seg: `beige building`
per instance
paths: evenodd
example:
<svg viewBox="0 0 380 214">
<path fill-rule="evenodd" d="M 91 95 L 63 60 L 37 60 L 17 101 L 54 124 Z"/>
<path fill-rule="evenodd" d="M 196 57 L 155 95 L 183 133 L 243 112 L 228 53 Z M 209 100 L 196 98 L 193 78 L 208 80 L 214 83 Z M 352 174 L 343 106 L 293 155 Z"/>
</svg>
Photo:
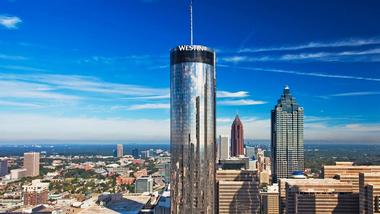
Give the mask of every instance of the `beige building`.
<svg viewBox="0 0 380 214">
<path fill-rule="evenodd" d="M 327 165 L 323 167 L 323 174 L 324 178 L 334 178 L 339 180 L 343 182 L 349 182 L 353 184 L 353 188 L 354 192 L 359 192 L 359 173 L 380 173 L 380 166 L 373 166 L 363 165 L 359 166 L 353 165 L 353 162 L 336 162 L 336 165 Z"/>
<path fill-rule="evenodd" d="M 360 213 L 363 214 L 369 214 L 380 213 L 380 173 L 360 173 L 359 176 L 359 187 L 360 191 L 359 200 Z"/>
<path fill-rule="evenodd" d="M 35 176 L 39 176 L 40 162 L 40 153 L 36 152 L 27 152 L 29 153 L 24 153 L 24 161 L 23 163 L 26 170 L 26 176 L 35 177 Z"/>
<path fill-rule="evenodd" d="M 10 171 L 12 181 L 13 180 L 15 180 L 20 179 L 26 176 L 26 172 L 27 170 L 23 168 L 21 169 L 14 169 Z"/>
<path fill-rule="evenodd" d="M 123 157 L 123 145 L 121 144 L 117 144 L 117 157 L 119 158 Z"/>
<path fill-rule="evenodd" d="M 236 213 L 243 214 L 260 213 L 259 183 L 257 171 L 251 170 L 218 170 L 216 175 L 217 185 L 218 202 L 217 206 L 219 214 L 232 214 Z"/>
<path fill-rule="evenodd" d="M 278 184 L 273 184 L 272 186 L 268 186 L 266 190 L 267 191 L 264 191 L 260 192 L 261 208 L 261 214 L 278 214 L 279 212 L 279 193 Z"/>
<path fill-rule="evenodd" d="M 287 179 L 280 184 L 280 191 L 285 191 L 285 213 L 299 214 L 310 213 L 334 213 L 355 214 L 359 212 L 359 195 L 353 191 L 353 185 L 354 184 L 333 179 Z M 281 189 L 281 184 L 285 183 L 285 187 Z"/>
</svg>

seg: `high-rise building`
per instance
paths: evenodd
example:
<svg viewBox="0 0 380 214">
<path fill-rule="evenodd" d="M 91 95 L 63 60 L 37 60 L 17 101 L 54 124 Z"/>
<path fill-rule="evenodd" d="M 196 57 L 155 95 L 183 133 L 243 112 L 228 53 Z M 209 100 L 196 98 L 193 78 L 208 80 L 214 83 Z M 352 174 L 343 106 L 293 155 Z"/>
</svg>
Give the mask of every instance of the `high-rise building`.
<svg viewBox="0 0 380 214">
<path fill-rule="evenodd" d="M 171 50 L 170 56 L 171 90 L 171 207 L 173 214 L 182 213 L 215 213 L 215 182 L 216 140 L 215 101 L 216 97 L 215 78 L 215 52 L 208 47 L 196 45 L 181 45 Z"/>
<path fill-rule="evenodd" d="M 267 186 L 267 188 L 262 190 L 260 193 L 261 207 L 261 213 L 264 214 L 279 214 L 279 193 L 278 184 L 274 184 L 270 186 Z"/>
<path fill-rule="evenodd" d="M 40 181 L 42 180 L 36 179 L 38 180 L 33 180 L 31 185 L 27 185 L 23 186 L 23 191 L 24 205 L 33 205 L 46 204 L 48 203 L 48 199 L 49 183 L 44 183 Z"/>
<path fill-rule="evenodd" d="M 150 157 L 150 151 L 148 150 L 144 151 L 141 151 L 141 158 L 146 159 Z"/>
<path fill-rule="evenodd" d="M 0 159 L 0 177 L 2 177 L 8 174 L 8 160 L 6 159 Z"/>
<path fill-rule="evenodd" d="M 39 176 L 40 164 L 40 153 L 36 152 L 27 152 L 29 153 L 24 153 L 24 161 L 23 163 L 26 170 L 26 176 L 35 177 L 35 176 Z"/>
<path fill-rule="evenodd" d="M 134 148 L 132 151 L 132 156 L 136 159 L 138 159 L 140 157 L 138 148 Z"/>
<path fill-rule="evenodd" d="M 135 185 L 135 192 L 138 193 L 142 193 L 147 192 L 152 193 L 153 191 L 153 178 L 150 176 L 143 176 L 139 178 L 137 178 Z"/>
<path fill-rule="evenodd" d="M 333 179 L 280 179 L 279 185 L 280 185 L 280 191 L 284 191 L 285 197 L 283 201 L 285 204 L 285 208 L 280 205 L 281 213 L 303 214 L 306 213 L 337 213 L 354 214 L 359 213 L 359 200 L 358 193 L 353 192 L 353 187 L 352 183 L 343 182 Z M 286 187 L 281 187 L 283 184 Z"/>
<path fill-rule="evenodd" d="M 123 145 L 121 144 L 117 144 L 117 157 L 119 158 L 123 157 Z"/>
<path fill-rule="evenodd" d="M 235 156 L 244 155 L 244 138 L 243 125 L 238 115 L 236 115 L 236 116 L 231 127 L 231 156 Z"/>
<path fill-rule="evenodd" d="M 271 112 L 271 143 L 272 165 L 272 181 L 276 183 L 278 178 L 290 178 L 294 171 L 304 171 L 304 139 L 303 135 L 304 123 L 304 109 L 298 104 L 296 100 L 292 95 L 288 86 L 285 86 L 283 93 L 277 103 L 277 104 Z"/>
<path fill-rule="evenodd" d="M 216 173 L 218 200 L 217 204 L 218 214 L 230 214 L 251 213 L 256 214 L 260 213 L 259 183 L 258 178 L 257 171 L 253 170 L 217 170 L 217 175 Z"/>
<path fill-rule="evenodd" d="M 359 200 L 360 214 L 376 213 L 380 213 L 380 173 L 360 173 L 359 176 L 359 185 L 360 191 Z"/>
<path fill-rule="evenodd" d="M 323 177 L 326 178 L 332 178 L 337 179 L 343 182 L 349 182 L 353 184 L 354 192 L 359 192 L 359 173 L 380 173 L 380 166 L 378 165 L 354 165 L 353 162 L 336 162 L 336 165 L 324 165 L 323 168 Z"/>
<path fill-rule="evenodd" d="M 224 160 L 229 159 L 230 146 L 229 145 L 229 136 L 224 135 L 220 135 L 219 140 L 219 149 L 220 147 L 219 154 L 219 158 L 220 160 Z"/>
</svg>

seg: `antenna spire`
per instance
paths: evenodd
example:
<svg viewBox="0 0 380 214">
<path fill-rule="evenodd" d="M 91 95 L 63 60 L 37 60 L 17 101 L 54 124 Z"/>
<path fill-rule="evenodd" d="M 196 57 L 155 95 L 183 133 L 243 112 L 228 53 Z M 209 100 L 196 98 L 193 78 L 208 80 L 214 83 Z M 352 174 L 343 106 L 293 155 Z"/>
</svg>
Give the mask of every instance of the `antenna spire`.
<svg viewBox="0 0 380 214">
<path fill-rule="evenodd" d="M 192 3 L 193 5 L 193 0 L 190 0 L 189 11 L 190 9 L 190 44 L 193 45 L 193 11 L 192 6 L 193 8 Z"/>
</svg>

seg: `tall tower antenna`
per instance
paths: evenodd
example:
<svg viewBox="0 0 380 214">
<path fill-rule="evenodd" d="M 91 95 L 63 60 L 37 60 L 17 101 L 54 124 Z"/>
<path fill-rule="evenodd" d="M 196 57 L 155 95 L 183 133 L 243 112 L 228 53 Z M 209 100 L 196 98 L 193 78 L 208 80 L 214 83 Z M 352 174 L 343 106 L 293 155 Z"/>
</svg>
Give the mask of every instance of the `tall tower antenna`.
<svg viewBox="0 0 380 214">
<path fill-rule="evenodd" d="M 193 5 L 193 0 L 190 0 L 189 11 L 190 9 L 190 42 L 192 46 L 193 44 L 193 11 L 192 6 L 193 8 L 192 3 Z"/>
</svg>

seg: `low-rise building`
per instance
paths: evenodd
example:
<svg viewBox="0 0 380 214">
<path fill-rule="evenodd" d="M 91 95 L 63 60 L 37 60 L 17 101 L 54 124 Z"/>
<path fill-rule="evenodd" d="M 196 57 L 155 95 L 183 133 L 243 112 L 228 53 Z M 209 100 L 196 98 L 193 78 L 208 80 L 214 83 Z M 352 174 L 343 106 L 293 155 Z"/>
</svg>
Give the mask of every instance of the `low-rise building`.
<svg viewBox="0 0 380 214">
<path fill-rule="evenodd" d="M 23 187 L 23 191 L 24 205 L 30 205 L 47 204 L 48 200 L 48 193 L 49 183 L 45 183 L 38 179 L 34 180 L 33 180 L 31 185 L 24 185 Z"/>
</svg>

